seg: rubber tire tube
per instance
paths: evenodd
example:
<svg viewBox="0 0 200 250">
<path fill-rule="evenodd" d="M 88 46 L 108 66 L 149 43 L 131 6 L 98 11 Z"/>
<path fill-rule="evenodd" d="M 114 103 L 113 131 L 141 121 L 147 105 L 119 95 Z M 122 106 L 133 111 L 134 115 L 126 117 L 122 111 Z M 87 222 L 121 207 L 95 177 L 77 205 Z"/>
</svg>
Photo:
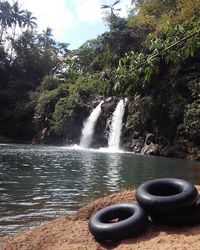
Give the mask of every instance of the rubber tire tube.
<svg viewBox="0 0 200 250">
<path fill-rule="evenodd" d="M 182 211 L 177 212 L 175 213 L 167 214 L 163 214 L 159 213 L 150 215 L 151 219 L 157 223 L 162 224 L 176 226 L 184 226 L 191 225 L 200 224 L 200 194 L 197 199 L 197 200 L 196 204 L 187 209 L 185 209 Z"/>
<path fill-rule="evenodd" d="M 169 213 L 178 211 L 190 207 L 196 203 L 197 199 L 198 192 L 193 184 L 185 180 L 173 178 L 159 178 L 161 179 L 156 179 L 148 181 L 139 186 L 136 192 L 136 199 L 140 206 L 144 209 L 149 213 L 153 213 L 160 212 Z"/>
<path fill-rule="evenodd" d="M 89 229 L 92 235 L 98 240 L 109 240 L 114 241 L 124 239 L 132 236 L 140 232 L 146 226 L 148 221 L 148 217 L 144 210 L 136 203 L 131 204 L 127 203 L 117 204 L 108 206 L 100 210 L 92 216 L 89 222 Z M 112 220 L 119 218 L 118 222 L 112 222 Z"/>
</svg>

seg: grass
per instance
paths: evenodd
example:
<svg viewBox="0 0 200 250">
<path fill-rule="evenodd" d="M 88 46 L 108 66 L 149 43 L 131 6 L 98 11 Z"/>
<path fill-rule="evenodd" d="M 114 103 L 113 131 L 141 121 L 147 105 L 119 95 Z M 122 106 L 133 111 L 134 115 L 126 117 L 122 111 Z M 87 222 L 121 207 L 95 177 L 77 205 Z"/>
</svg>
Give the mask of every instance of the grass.
<svg viewBox="0 0 200 250">
<path fill-rule="evenodd" d="M 72 214 L 66 214 L 65 213 L 64 218 L 70 220 L 72 218 Z"/>
<path fill-rule="evenodd" d="M 136 187 L 124 187 L 126 188 L 122 188 L 121 191 L 122 192 L 126 192 L 135 191 L 136 189 Z"/>
<path fill-rule="evenodd" d="M 5 239 L 4 237 L 0 236 L 0 247 L 2 245 Z"/>
</svg>

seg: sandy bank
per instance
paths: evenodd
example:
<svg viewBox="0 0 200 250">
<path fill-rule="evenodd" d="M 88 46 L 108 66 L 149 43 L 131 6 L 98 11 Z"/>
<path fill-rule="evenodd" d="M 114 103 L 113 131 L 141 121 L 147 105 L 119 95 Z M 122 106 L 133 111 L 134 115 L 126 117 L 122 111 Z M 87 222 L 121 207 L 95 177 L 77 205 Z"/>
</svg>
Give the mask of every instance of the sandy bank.
<svg viewBox="0 0 200 250">
<path fill-rule="evenodd" d="M 88 220 L 92 214 L 101 208 L 111 204 L 120 203 L 121 201 L 130 202 L 134 202 L 134 191 L 123 191 L 125 192 L 116 193 L 111 195 L 94 201 L 81 208 L 72 218 L 61 218 L 54 220 L 49 223 L 28 231 L 16 235 L 7 239 L 1 248 L 3 250 L 71 250 L 78 249 L 82 250 L 86 249 L 90 250 L 95 249 L 102 250 L 100 249 L 137 250 L 160 250 L 158 249 L 167 250 L 173 250 L 177 249 L 184 250 L 200 250 L 200 225 L 198 226 L 183 227 L 179 228 L 163 226 L 159 226 L 152 223 L 141 235 L 113 244 L 102 244 L 95 241 L 88 229 Z M 197 186 L 198 189 L 200 193 L 200 186 Z"/>
</svg>

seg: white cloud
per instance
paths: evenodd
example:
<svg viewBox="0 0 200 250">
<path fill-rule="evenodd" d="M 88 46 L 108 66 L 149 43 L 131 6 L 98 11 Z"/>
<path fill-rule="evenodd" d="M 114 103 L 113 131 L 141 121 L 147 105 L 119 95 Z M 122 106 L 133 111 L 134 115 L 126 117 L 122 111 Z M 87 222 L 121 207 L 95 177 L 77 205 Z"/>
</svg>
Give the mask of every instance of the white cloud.
<svg viewBox="0 0 200 250">
<path fill-rule="evenodd" d="M 121 9 L 120 14 L 121 17 L 126 17 L 128 14 L 130 10 L 133 6 L 133 4 L 131 4 L 131 0 L 121 0 L 121 1 L 117 7 L 119 7 Z"/>
<path fill-rule="evenodd" d="M 52 28 L 53 29 L 53 33 L 56 38 L 60 36 L 62 34 L 63 30 L 65 30 L 73 26 L 74 20 L 74 16 L 70 11 L 65 8 L 65 0 L 58 0 L 54 1 L 46 0 L 19 0 L 20 4 L 22 4 L 22 8 L 30 10 L 37 19 L 38 29 L 40 31 L 44 30 L 48 27 Z"/>
<path fill-rule="evenodd" d="M 23 9 L 27 9 L 32 12 L 35 17 L 37 18 L 38 30 L 40 32 L 48 27 L 52 28 L 54 37 L 58 41 L 72 41 L 80 40 L 80 33 L 79 35 L 80 28 L 83 32 L 85 27 L 87 31 L 88 35 L 88 39 L 90 39 L 90 35 L 88 29 L 88 25 L 92 24 L 94 26 L 96 25 L 97 27 L 104 26 L 102 22 L 102 13 L 101 4 L 113 4 L 114 0 L 18 0 L 21 5 Z M 127 12 L 130 5 L 131 0 L 122 0 L 115 8 L 121 8 L 120 16 L 127 16 Z M 7 0 L 12 4 L 14 0 Z M 98 33 L 98 30 L 95 32 Z"/>
<path fill-rule="evenodd" d="M 77 17 L 77 22 L 85 22 L 94 23 L 100 21 L 102 17 L 101 14 L 101 5 L 100 0 L 76 0 L 76 8 L 75 13 Z"/>
<path fill-rule="evenodd" d="M 74 26 L 80 25 L 82 22 L 87 23 L 95 23 L 101 21 L 102 18 L 101 13 L 101 4 L 100 0 L 55 0 L 57 1 L 49 0 L 18 0 L 21 5 L 23 9 L 29 9 L 37 19 L 38 29 L 40 32 L 48 27 L 53 28 L 53 33 L 56 39 L 63 37 L 63 33 Z M 8 1 L 11 3 L 14 1 L 10 0 Z"/>
</svg>

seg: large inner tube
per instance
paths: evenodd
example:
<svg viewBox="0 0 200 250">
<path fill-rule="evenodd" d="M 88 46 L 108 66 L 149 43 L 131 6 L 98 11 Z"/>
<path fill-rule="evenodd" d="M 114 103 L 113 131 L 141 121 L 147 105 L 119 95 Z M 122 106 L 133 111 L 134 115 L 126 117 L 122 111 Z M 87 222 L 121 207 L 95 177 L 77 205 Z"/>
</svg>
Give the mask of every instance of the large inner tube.
<svg viewBox="0 0 200 250">
<path fill-rule="evenodd" d="M 173 178 L 162 178 L 148 181 L 139 186 L 136 193 L 136 199 L 142 208 L 143 207 L 148 213 L 165 212 L 165 213 L 178 211 L 181 209 L 187 208 L 195 204 L 197 197 L 198 193 L 196 189 L 193 184 L 185 180 Z"/>
<path fill-rule="evenodd" d="M 200 223 L 200 196 L 199 194 L 196 204 L 186 209 L 182 210 L 181 211 L 167 214 L 165 212 L 164 214 L 162 213 L 151 214 L 151 216 L 152 220 L 160 224 L 170 225 L 177 226 L 184 226 L 198 224 Z"/>
<path fill-rule="evenodd" d="M 143 229 L 147 224 L 148 218 L 144 210 L 137 204 L 131 204 L 125 203 L 123 204 L 117 204 L 106 207 L 100 210 L 95 214 L 91 218 L 89 222 L 89 229 L 92 234 L 96 239 L 101 240 L 119 240 L 124 239 L 133 235 L 137 233 Z"/>
</svg>

